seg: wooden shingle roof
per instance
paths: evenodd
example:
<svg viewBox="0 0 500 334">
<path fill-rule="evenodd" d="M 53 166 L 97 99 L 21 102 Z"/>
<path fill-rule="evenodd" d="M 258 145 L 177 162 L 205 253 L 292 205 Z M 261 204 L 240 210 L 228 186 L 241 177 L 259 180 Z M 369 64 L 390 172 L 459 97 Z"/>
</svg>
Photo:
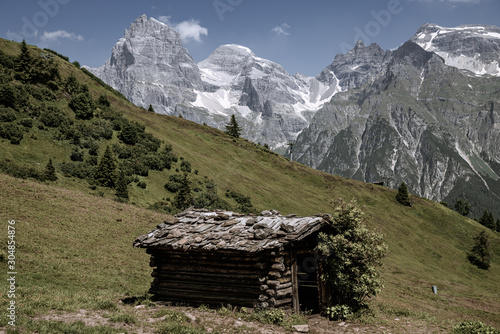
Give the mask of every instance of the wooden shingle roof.
<svg viewBox="0 0 500 334">
<path fill-rule="evenodd" d="M 281 247 L 295 241 L 299 241 L 326 226 L 329 219 L 329 215 L 320 215 L 309 217 L 298 217 L 294 215 L 282 216 L 276 211 L 265 211 L 260 215 L 244 215 L 228 211 L 220 211 L 210 212 L 203 209 L 198 210 L 190 209 L 175 216 L 173 220 L 159 224 L 156 229 L 138 237 L 134 243 L 134 247 L 173 249 L 221 250 L 242 251 L 253 253 Z"/>
</svg>

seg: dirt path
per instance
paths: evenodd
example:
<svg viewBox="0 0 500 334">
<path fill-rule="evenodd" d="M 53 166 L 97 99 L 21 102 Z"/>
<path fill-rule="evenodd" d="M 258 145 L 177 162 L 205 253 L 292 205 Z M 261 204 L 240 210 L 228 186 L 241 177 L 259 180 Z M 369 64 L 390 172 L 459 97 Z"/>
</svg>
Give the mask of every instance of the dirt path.
<svg viewBox="0 0 500 334">
<path fill-rule="evenodd" d="M 172 321 L 172 314 L 180 315 L 185 319 L 189 319 L 190 325 L 204 329 L 208 333 L 215 332 L 231 334 L 252 334 L 293 333 L 284 328 L 276 325 L 265 324 L 257 321 L 250 321 L 239 318 L 234 313 L 222 314 L 214 310 L 158 305 L 145 307 L 145 305 L 134 306 L 119 304 L 117 311 L 96 311 L 80 310 L 76 312 L 63 312 L 55 311 L 34 317 L 34 320 L 42 321 L 82 322 L 87 326 L 108 326 L 124 332 L 142 334 L 156 334 L 164 327 L 168 320 Z M 448 330 L 413 319 L 380 319 L 383 325 L 377 324 L 364 325 L 354 323 L 330 321 L 318 315 L 307 316 L 307 323 L 309 327 L 309 333 L 321 334 L 340 333 L 371 333 L 375 334 L 390 333 L 444 333 Z M 121 318 L 116 318 L 117 315 L 129 315 Z M 164 313 L 168 315 L 159 316 Z M 135 322 L 130 321 L 132 318 Z"/>
</svg>

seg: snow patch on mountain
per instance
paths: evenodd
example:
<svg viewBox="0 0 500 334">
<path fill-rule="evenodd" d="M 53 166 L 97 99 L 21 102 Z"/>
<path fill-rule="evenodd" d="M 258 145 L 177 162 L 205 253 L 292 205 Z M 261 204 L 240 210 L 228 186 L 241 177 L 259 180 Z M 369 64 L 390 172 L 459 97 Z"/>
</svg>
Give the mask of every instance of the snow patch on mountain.
<svg viewBox="0 0 500 334">
<path fill-rule="evenodd" d="M 259 99 L 262 111 L 266 113 L 264 104 L 268 101 L 274 104 L 272 112 L 276 113 L 287 112 L 294 112 L 296 116 L 307 122 L 304 112 L 314 112 L 319 109 L 337 93 L 341 90 L 337 79 L 334 85 L 319 81 L 313 77 L 308 77 L 298 74 L 292 76 L 280 65 L 269 60 L 256 56 L 253 51 L 246 47 L 234 44 L 227 44 L 219 47 L 206 59 L 197 64 L 202 74 L 202 81 L 213 88 L 206 91 L 197 91 L 197 98 L 191 105 L 206 109 L 211 113 L 228 115 L 239 109 L 242 95 L 250 93 L 244 91 L 249 82 L 255 90 L 256 94 L 253 98 Z M 250 116 L 247 111 L 241 116 Z"/>
<path fill-rule="evenodd" d="M 444 59 L 446 64 L 457 68 L 470 71 L 479 76 L 485 75 L 500 76 L 500 28 L 494 26 L 472 25 L 465 25 L 454 28 L 443 27 L 433 24 L 426 24 L 419 28 L 412 41 L 418 44 L 427 51 L 434 52 Z"/>
</svg>

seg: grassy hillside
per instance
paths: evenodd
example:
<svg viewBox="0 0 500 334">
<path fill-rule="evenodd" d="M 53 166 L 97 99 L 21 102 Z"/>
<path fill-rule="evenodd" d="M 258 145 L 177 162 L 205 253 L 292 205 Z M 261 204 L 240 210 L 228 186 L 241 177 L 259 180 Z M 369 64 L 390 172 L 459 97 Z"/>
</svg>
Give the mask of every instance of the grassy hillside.
<svg viewBox="0 0 500 334">
<path fill-rule="evenodd" d="M 414 319 L 446 328 L 463 319 L 480 320 L 500 328 L 500 288 L 496 279 L 500 276 L 500 238 L 498 233 L 488 231 L 494 255 L 489 271 L 479 270 L 466 261 L 466 253 L 472 246 L 474 237 L 484 227 L 432 201 L 415 197 L 413 207 L 404 207 L 395 201 L 395 191 L 382 187 L 333 176 L 284 159 L 260 146 L 242 139 L 234 140 L 218 130 L 190 122 L 180 118 L 155 114 L 136 107 L 98 83 L 78 68 L 59 58 L 55 58 L 63 80 L 72 74 L 82 83 L 87 84 L 94 99 L 105 93 L 113 109 L 131 121 L 146 125 L 146 132 L 171 145 L 174 153 L 191 163 L 193 171 L 190 175 L 195 185 L 211 179 L 216 183 L 220 196 L 235 205 L 234 200 L 225 197 L 224 192 L 231 190 L 250 197 L 255 210 L 276 209 L 284 214 L 293 213 L 307 215 L 331 211 L 330 199 L 355 197 L 364 209 L 369 227 L 380 229 L 385 235 L 390 251 L 384 262 L 383 275 L 387 286 L 374 302 L 375 317 L 368 321 L 378 322 L 388 318 Z M 174 164 L 171 170 L 150 171 L 148 176 L 139 178 L 148 185 L 145 190 L 133 183 L 129 184 L 130 204 L 115 202 L 113 190 L 98 186 L 94 189 L 86 180 L 63 176 L 59 165 L 68 160 L 74 145 L 67 141 L 54 139 L 55 129 L 42 130 L 33 126 L 17 146 L 4 139 L 0 141 L 1 157 L 26 166 L 42 169 L 50 156 L 53 160 L 59 177 L 58 181 L 42 183 L 0 175 L 0 220 L 6 224 L 8 220 L 16 220 L 16 236 L 18 244 L 18 283 L 20 315 L 33 316 L 54 310 L 103 309 L 112 308 L 117 299 L 125 295 L 140 296 L 146 292 L 151 281 L 147 255 L 141 250 L 133 249 L 131 245 L 135 237 L 150 230 L 167 216 L 145 208 L 154 203 L 174 196 L 163 187 L 169 175 L 175 174 L 180 162 Z M 46 104 L 58 104 L 67 115 L 74 117 L 67 105 L 70 96 L 61 88 L 55 100 Z M 0 50 L 7 54 L 18 54 L 20 45 L 0 40 Z M 108 143 L 119 142 L 115 130 L 110 140 L 100 140 L 100 153 Z M 8 301 L 4 292 L 0 307 L 6 307 Z M 431 294 L 431 285 L 437 285 L 438 295 Z M 33 54 L 41 51 L 33 49 Z"/>
</svg>

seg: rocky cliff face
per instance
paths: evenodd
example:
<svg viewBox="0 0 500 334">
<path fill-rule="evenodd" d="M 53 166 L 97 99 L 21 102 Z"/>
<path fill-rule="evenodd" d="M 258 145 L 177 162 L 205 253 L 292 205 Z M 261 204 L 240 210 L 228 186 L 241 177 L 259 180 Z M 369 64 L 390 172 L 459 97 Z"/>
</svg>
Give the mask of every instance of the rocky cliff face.
<svg viewBox="0 0 500 334">
<path fill-rule="evenodd" d="M 369 79 L 364 85 L 338 94 L 315 115 L 310 124 L 298 137 L 294 150 L 299 161 L 328 172 L 369 182 L 385 181 L 388 186 L 395 188 L 404 180 L 412 192 L 437 201 L 444 200 L 454 203 L 457 198 L 467 199 L 477 211 L 487 209 L 497 212 L 496 203 L 500 202 L 500 131 L 498 103 L 500 103 L 500 79 L 493 77 L 478 77 L 446 65 L 443 58 L 432 52 L 426 51 L 411 40 L 392 53 L 389 60 L 379 60 L 383 68 L 371 83 Z"/>
<path fill-rule="evenodd" d="M 202 74 L 202 80 L 211 88 L 199 93 L 197 99 L 192 105 L 199 108 L 204 108 L 213 114 L 223 114 L 228 117 L 232 114 L 236 114 L 243 128 L 243 134 L 246 138 L 258 142 L 267 143 L 276 148 L 284 145 L 295 138 L 298 133 L 307 125 L 312 114 L 333 96 L 340 88 L 336 79 L 326 82 L 298 74 L 294 76 L 290 75 L 281 65 L 256 56 L 250 49 L 239 45 L 223 45 L 215 50 L 208 58 L 198 64 Z"/>
<path fill-rule="evenodd" d="M 389 60 L 391 53 L 390 51 L 385 51 L 378 45 L 374 43 L 366 47 L 362 41 L 358 41 L 352 50 L 345 54 L 337 54 L 333 62 L 322 71 L 316 78 L 323 82 L 329 82 L 332 78 L 337 79 L 340 86 L 343 90 L 355 88 L 373 81 L 380 73 Z"/>
<path fill-rule="evenodd" d="M 425 24 L 419 28 L 417 32 L 411 40 L 416 43 L 426 50 L 434 52 L 442 57 L 448 65 L 467 70 L 479 75 L 483 75 L 487 74 L 496 76 L 500 76 L 500 28 L 495 26 L 473 25 L 464 25 L 454 28 L 447 28 L 432 24 Z"/>
<path fill-rule="evenodd" d="M 204 89 L 201 79 L 201 74 L 196 64 L 182 44 L 179 34 L 166 25 L 152 18 L 148 19 L 144 14 L 134 22 L 113 48 L 111 58 L 100 68 L 90 70 L 113 88 L 121 92 L 133 103 L 146 108 L 151 104 L 157 112 L 166 113 L 174 113 L 176 105 L 184 102 L 195 101 L 196 97 L 194 90 Z"/>
</svg>

